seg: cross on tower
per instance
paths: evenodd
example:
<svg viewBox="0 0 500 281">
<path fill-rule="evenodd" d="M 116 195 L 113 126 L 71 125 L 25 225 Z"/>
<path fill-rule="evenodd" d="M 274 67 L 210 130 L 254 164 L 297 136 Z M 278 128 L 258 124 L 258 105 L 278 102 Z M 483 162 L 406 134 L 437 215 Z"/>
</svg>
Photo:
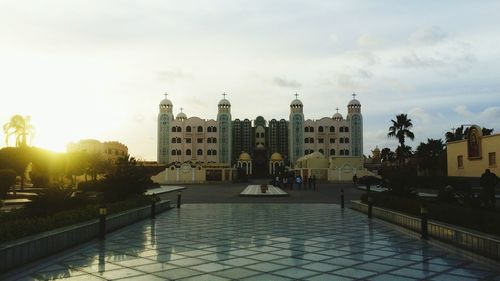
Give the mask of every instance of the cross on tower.
<svg viewBox="0 0 500 281">
<path fill-rule="evenodd" d="M 298 98 L 298 93 L 296 91 L 295 96 L 297 100 Z"/>
<path fill-rule="evenodd" d="M 181 114 L 183 112 L 183 108 L 181 106 L 180 111 L 181 109 Z"/>
<path fill-rule="evenodd" d="M 352 97 L 353 95 L 353 99 L 355 99 L 356 94 L 353 92 Z"/>
<path fill-rule="evenodd" d="M 164 93 L 165 97 L 166 99 L 168 95 L 168 93 L 167 92 Z"/>
<path fill-rule="evenodd" d="M 222 94 L 225 100 L 227 94 L 224 92 L 222 93 L 224 94 Z"/>
<path fill-rule="evenodd" d="M 339 109 L 337 106 L 336 111 L 338 114 Z"/>
</svg>

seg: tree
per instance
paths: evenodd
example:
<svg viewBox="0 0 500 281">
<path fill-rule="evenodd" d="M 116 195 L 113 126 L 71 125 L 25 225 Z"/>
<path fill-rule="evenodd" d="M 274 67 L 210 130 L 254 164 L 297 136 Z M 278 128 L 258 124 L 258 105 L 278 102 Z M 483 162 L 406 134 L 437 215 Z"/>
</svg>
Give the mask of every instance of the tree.
<svg viewBox="0 0 500 281">
<path fill-rule="evenodd" d="M 27 140 L 29 135 L 31 141 L 34 135 L 34 127 L 30 123 L 31 119 L 29 115 L 24 117 L 20 115 L 13 115 L 10 119 L 6 124 L 4 124 L 3 128 L 5 135 L 5 142 L 8 147 L 9 138 L 14 135 L 16 142 L 16 147 L 28 146 Z"/>
<path fill-rule="evenodd" d="M 490 135 L 492 134 L 494 130 L 493 128 L 489 129 L 484 127 L 482 127 L 482 134 L 483 136 Z"/>
<path fill-rule="evenodd" d="M 426 143 L 421 142 L 416 151 L 417 159 L 420 169 L 425 171 L 428 176 L 430 171 L 431 176 L 436 176 L 436 171 L 439 164 L 439 161 L 445 151 L 445 145 L 441 139 L 428 139 Z"/>
<path fill-rule="evenodd" d="M 382 162 L 387 162 L 385 161 L 394 162 L 396 158 L 396 157 L 395 153 L 388 148 L 383 148 L 381 151 L 381 158 Z"/>
<path fill-rule="evenodd" d="M 389 128 L 389 133 L 386 135 L 390 138 L 397 138 L 400 144 L 400 148 L 406 149 L 405 143 L 405 139 L 408 138 L 412 140 L 415 138 L 414 133 L 410 130 L 413 126 L 411 119 L 407 118 L 407 114 L 400 114 L 396 116 L 396 120 L 391 120 L 392 124 Z M 404 166 L 404 161 L 405 153 L 399 153 L 400 166 L 402 162 Z"/>
<path fill-rule="evenodd" d="M 1 169 L 0 172 L 0 199 L 2 199 L 6 198 L 6 195 L 8 191 L 15 183 L 16 177 L 16 173 L 14 170 L 6 169 Z"/>
<path fill-rule="evenodd" d="M 455 129 L 453 127 L 452 130 L 445 133 L 445 136 L 446 142 L 450 142 L 454 141 L 463 140 L 467 138 L 469 130 L 469 128 L 464 128 L 464 124 L 459 127 Z M 494 129 L 492 128 L 490 129 L 482 127 L 482 134 L 483 136 L 490 135 L 492 134 Z"/>
</svg>

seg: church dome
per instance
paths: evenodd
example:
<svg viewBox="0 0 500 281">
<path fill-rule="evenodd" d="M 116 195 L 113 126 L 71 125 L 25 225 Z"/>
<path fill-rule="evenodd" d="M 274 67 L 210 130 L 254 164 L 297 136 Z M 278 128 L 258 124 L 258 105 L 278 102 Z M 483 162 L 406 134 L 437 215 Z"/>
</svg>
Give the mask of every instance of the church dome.
<svg viewBox="0 0 500 281">
<path fill-rule="evenodd" d="M 179 120 L 185 120 L 187 119 L 187 115 L 185 113 L 181 112 L 177 114 L 176 119 Z"/>
<path fill-rule="evenodd" d="M 276 152 L 272 154 L 271 157 L 271 161 L 283 161 L 283 158 L 281 154 L 277 152 Z"/>
<path fill-rule="evenodd" d="M 239 161 L 251 161 L 251 158 L 249 154 L 245 152 L 242 152 L 239 157 Z"/>
<path fill-rule="evenodd" d="M 361 106 L 360 102 L 356 99 L 354 97 L 348 104 L 348 106 Z"/>
<path fill-rule="evenodd" d="M 296 99 L 292 101 L 290 105 L 291 107 L 298 106 L 302 107 L 303 106 L 302 102 L 298 99 Z"/>
<path fill-rule="evenodd" d="M 339 121 L 343 119 L 343 118 L 341 114 L 337 112 L 337 113 L 334 114 L 332 118 L 335 120 L 339 120 Z"/>
<path fill-rule="evenodd" d="M 230 102 L 228 101 L 230 100 L 228 100 L 224 98 L 225 99 L 220 100 L 218 104 L 220 106 L 231 106 Z"/>
<path fill-rule="evenodd" d="M 167 98 L 167 94 L 165 94 L 165 98 L 160 102 L 160 109 L 168 108 L 172 108 L 173 106 L 172 102 Z"/>
</svg>

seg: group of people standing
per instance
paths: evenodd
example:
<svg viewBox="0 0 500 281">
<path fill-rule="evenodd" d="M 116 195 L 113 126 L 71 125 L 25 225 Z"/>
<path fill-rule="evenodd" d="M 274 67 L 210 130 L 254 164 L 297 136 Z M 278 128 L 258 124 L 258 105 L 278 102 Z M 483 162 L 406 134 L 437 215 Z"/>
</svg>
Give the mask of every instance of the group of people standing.
<svg viewBox="0 0 500 281">
<path fill-rule="evenodd" d="M 316 177 L 317 176 L 313 175 L 309 177 L 305 176 L 303 180 L 302 175 L 294 175 L 293 173 L 281 175 L 276 175 L 274 176 L 271 184 L 280 188 L 287 188 L 293 190 L 295 184 L 298 190 L 302 189 L 305 190 L 307 189 L 312 190 L 316 190 Z"/>
</svg>

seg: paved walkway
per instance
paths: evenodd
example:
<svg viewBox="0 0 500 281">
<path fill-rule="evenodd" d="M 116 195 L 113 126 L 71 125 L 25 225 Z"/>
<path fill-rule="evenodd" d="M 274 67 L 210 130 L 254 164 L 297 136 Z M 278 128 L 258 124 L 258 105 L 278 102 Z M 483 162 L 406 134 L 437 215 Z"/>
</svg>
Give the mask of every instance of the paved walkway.
<svg viewBox="0 0 500 281">
<path fill-rule="evenodd" d="M 500 272 L 471 261 L 399 231 L 396 227 L 374 219 L 370 223 L 364 215 L 348 209 L 342 210 L 336 204 L 187 204 L 178 209 L 173 209 L 158 216 L 156 220 L 144 220 L 109 235 L 104 242 L 97 241 L 91 242 L 46 260 L 11 273 L 7 280 L 44 280 L 49 279 L 84 280 L 289 280 L 476 280 L 500 280 Z"/>
</svg>

